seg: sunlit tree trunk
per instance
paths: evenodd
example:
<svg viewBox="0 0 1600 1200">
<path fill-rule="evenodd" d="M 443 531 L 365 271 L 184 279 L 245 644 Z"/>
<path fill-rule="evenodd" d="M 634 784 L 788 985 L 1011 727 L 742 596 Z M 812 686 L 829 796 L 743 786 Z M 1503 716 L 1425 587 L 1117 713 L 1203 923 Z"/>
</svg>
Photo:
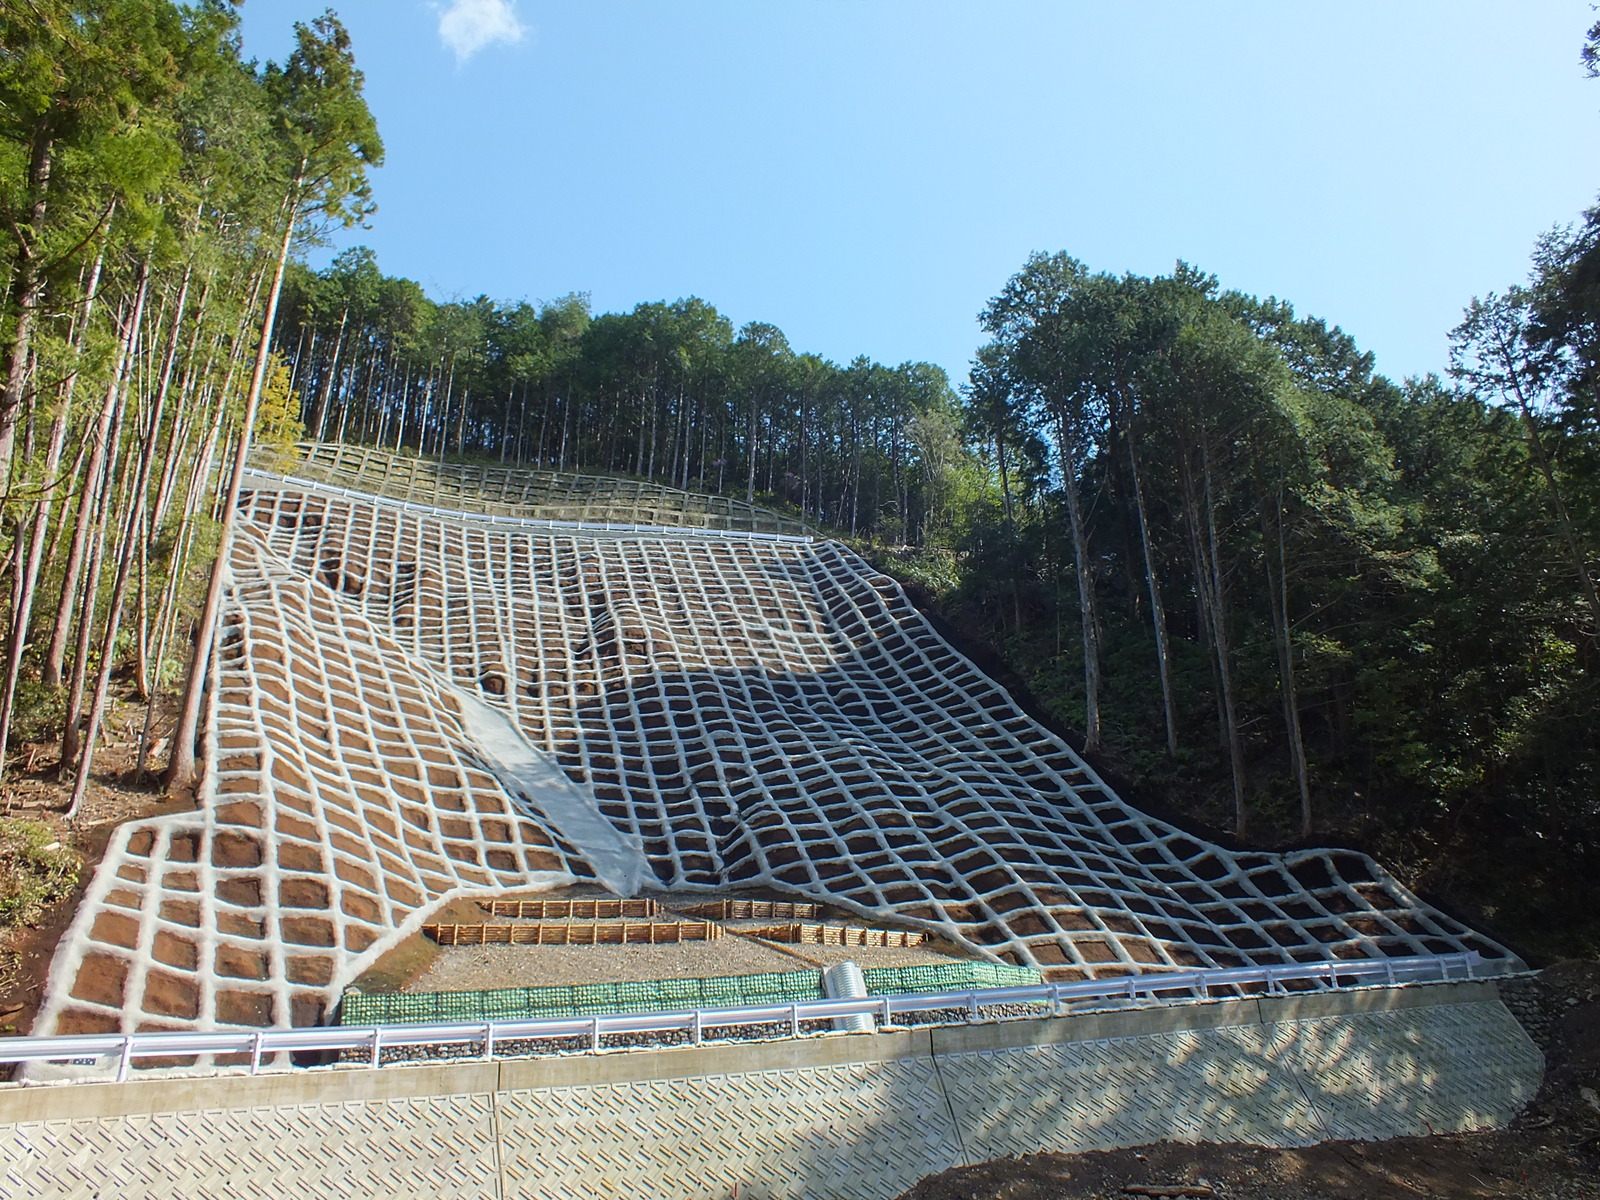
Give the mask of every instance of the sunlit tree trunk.
<svg viewBox="0 0 1600 1200">
<path fill-rule="evenodd" d="M 1058 418 L 1058 448 L 1063 476 L 1063 487 L 1068 507 L 1076 580 L 1079 593 L 1085 685 L 1085 753 L 1096 753 L 1101 745 L 1100 691 L 1101 677 L 1098 619 L 1095 600 L 1095 580 L 1080 492 L 1077 455 L 1073 435 L 1065 416 Z"/>
<path fill-rule="evenodd" d="M 297 203 L 305 179 L 297 177 L 284 208 L 282 236 L 277 255 L 235 454 L 223 504 L 217 554 L 211 573 L 204 606 L 198 625 L 180 716 L 174 730 L 170 760 L 165 781 L 168 791 L 189 790 L 196 782 L 195 745 L 208 662 L 229 569 L 228 563 L 237 516 L 237 503 L 250 448 L 252 432 L 271 355 L 272 333 L 297 215 Z"/>
</svg>

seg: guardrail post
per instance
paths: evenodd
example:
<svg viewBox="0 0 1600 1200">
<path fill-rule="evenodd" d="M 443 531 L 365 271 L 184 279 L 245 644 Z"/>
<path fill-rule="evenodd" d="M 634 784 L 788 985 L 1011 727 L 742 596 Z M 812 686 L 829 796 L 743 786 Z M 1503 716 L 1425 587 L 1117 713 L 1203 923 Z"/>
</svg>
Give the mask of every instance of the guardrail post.
<svg viewBox="0 0 1600 1200">
<path fill-rule="evenodd" d="M 881 1002 L 882 1013 L 881 1022 L 881 1028 L 886 1030 L 893 1027 L 891 1008 L 889 998 L 884 996 Z"/>
<path fill-rule="evenodd" d="M 969 1021 L 976 1022 L 979 1016 L 979 1009 L 976 991 L 969 991 L 967 994 L 968 999 Z"/>
<path fill-rule="evenodd" d="M 591 1042 L 590 1047 L 591 1051 L 597 1053 L 600 1049 L 601 1029 L 601 1018 L 598 1016 L 594 1016 L 591 1022 Z"/>
<path fill-rule="evenodd" d="M 382 1026 L 373 1028 L 373 1033 L 370 1064 L 371 1068 L 378 1068 L 381 1064 L 381 1048 Z"/>
<path fill-rule="evenodd" d="M 129 1071 L 132 1054 L 133 1040 L 133 1035 L 124 1035 L 116 1079 L 118 1083 L 126 1081 Z"/>
<path fill-rule="evenodd" d="M 797 1038 L 800 1036 L 800 1027 L 799 1006 L 797 1002 L 790 1005 L 791 1028 L 791 1036 Z"/>
<path fill-rule="evenodd" d="M 1061 1014 L 1061 1000 L 1060 987 L 1058 983 L 1052 983 L 1050 986 L 1051 1002 L 1051 1017 L 1059 1017 Z"/>
<path fill-rule="evenodd" d="M 703 1030 L 702 1023 L 702 1010 L 696 1009 L 694 1013 L 693 1026 L 693 1043 L 698 1046 L 702 1043 Z"/>
<path fill-rule="evenodd" d="M 250 1072 L 253 1076 L 258 1073 L 262 1054 L 263 1034 L 259 1029 L 253 1036 L 250 1068 Z"/>
<path fill-rule="evenodd" d="M 487 1022 L 485 1026 L 484 1049 L 484 1054 L 483 1056 L 485 1061 L 492 1061 L 494 1053 L 494 1027 L 492 1022 Z"/>
</svg>

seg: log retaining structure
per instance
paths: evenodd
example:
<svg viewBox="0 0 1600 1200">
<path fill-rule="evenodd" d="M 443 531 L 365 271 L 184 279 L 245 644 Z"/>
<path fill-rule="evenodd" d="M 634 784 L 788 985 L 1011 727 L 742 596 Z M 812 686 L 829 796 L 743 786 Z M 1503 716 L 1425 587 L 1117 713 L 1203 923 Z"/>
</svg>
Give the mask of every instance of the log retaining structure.
<svg viewBox="0 0 1600 1200">
<path fill-rule="evenodd" d="M 808 945 L 883 948 L 902 948 L 921 946 L 927 938 L 923 932 L 874 928 L 861 926 L 797 923 L 787 925 L 738 930 L 738 935 L 791 944 Z"/>
<path fill-rule="evenodd" d="M 432 924 L 423 926 L 424 934 L 442 946 L 492 945 L 518 945 L 597 946 L 647 944 L 651 945 L 712 941 L 722 937 L 725 931 L 713 921 L 679 921 L 632 923 L 625 921 L 591 921 L 566 923 L 494 924 Z"/>
<path fill-rule="evenodd" d="M 687 914 L 714 920 L 782 919 L 815 918 L 821 914 L 823 906 L 815 903 L 737 899 L 725 899 L 716 901 L 683 906 L 681 910 Z"/>
<path fill-rule="evenodd" d="M 661 911 L 661 905 L 653 899 L 596 898 L 592 899 L 480 901 L 480 905 L 492 915 L 539 920 L 577 919 L 598 920 L 625 918 L 647 918 L 657 916 Z"/>
</svg>

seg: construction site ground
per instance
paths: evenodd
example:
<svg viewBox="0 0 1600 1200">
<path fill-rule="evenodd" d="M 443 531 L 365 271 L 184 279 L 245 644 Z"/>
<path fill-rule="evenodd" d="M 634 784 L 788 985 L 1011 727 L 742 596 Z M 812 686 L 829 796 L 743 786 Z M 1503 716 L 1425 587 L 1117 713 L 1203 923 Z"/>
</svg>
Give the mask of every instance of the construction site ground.
<svg viewBox="0 0 1600 1200">
<path fill-rule="evenodd" d="M 782 923 L 768 919 L 719 921 L 725 933 L 715 940 L 658 945 L 503 945 L 440 947 L 421 933 L 412 935 L 356 982 L 365 991 L 397 990 L 423 992 L 576 985 L 599 982 L 692 978 L 818 970 L 849 959 L 866 968 L 934 964 L 968 956 L 938 942 L 912 947 L 784 945 L 750 936 L 751 932 Z M 440 923 L 528 924 L 533 922 L 490 915 L 472 899 L 464 899 L 442 907 L 433 919 Z M 696 893 L 679 895 L 656 894 L 666 920 L 678 910 L 724 896 Z M 600 894 L 591 889 L 577 888 L 541 893 L 533 899 L 581 898 Z M 831 913 L 821 919 L 835 923 L 851 919 Z M 758 898 L 783 899 L 775 894 Z"/>
</svg>

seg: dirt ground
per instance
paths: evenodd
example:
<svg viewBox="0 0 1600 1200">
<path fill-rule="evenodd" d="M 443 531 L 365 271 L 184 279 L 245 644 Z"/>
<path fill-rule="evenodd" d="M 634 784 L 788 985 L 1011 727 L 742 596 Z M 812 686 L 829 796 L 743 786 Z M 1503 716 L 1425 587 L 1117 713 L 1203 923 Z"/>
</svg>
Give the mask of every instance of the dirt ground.
<svg viewBox="0 0 1600 1200">
<path fill-rule="evenodd" d="M 1533 981 L 1515 987 L 1508 1001 L 1548 1059 L 1545 1078 L 1538 1096 L 1508 1131 L 1375 1142 L 1332 1142 L 1290 1151 L 1235 1144 L 1158 1144 L 1109 1152 L 1034 1155 L 952 1170 L 923 1180 L 900 1200 L 1123 1200 L 1134 1196 L 1215 1197 L 1219 1200 L 1416 1200 L 1425 1196 L 1459 1200 L 1597 1200 L 1600 1196 L 1600 963 L 1571 961 L 1550 966 Z"/>
<path fill-rule="evenodd" d="M 55 778 L 55 745 L 27 745 L 12 753 L 13 772 L 0 785 L 0 815 L 46 821 L 83 862 L 76 889 L 29 923 L 0 928 L 0 1035 L 29 1031 L 42 999 L 50 963 L 116 827 L 125 821 L 192 810 L 192 798 L 169 799 L 160 792 L 158 772 L 164 765 L 164 754 L 152 764 L 152 772 L 141 779 L 134 772 L 146 707 L 119 694 L 113 697 L 95 759 L 88 794 L 75 820 L 69 823 L 64 815 L 71 787 Z M 171 720 L 171 696 L 159 697 L 152 732 L 152 747 L 161 752 Z"/>
</svg>

